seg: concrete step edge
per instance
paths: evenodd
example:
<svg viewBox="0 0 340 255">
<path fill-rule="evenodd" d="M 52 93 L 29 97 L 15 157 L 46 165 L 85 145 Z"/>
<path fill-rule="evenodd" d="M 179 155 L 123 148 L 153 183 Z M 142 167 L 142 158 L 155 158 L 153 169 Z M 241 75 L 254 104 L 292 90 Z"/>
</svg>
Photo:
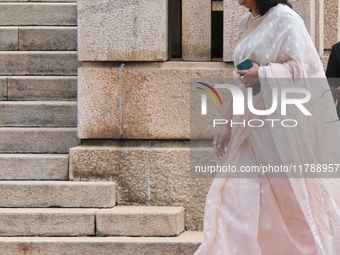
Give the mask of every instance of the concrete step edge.
<svg viewBox="0 0 340 255">
<path fill-rule="evenodd" d="M 60 131 L 77 131 L 77 128 L 75 127 L 38 127 L 2 127 L 0 128 L 0 132 L 3 131 L 3 132 L 10 131 L 23 131 L 34 132 L 43 131 L 47 132 Z"/>
<path fill-rule="evenodd" d="M 50 186 L 57 185 L 76 186 L 99 186 L 103 185 L 108 186 L 115 185 L 115 182 L 107 182 L 103 181 L 99 182 L 91 182 L 71 181 L 0 181 L 0 186 L 3 185 L 39 185 L 37 186 L 43 185 L 47 186 L 46 185 Z"/>
<path fill-rule="evenodd" d="M 20 55 L 29 54 L 33 55 L 34 54 L 51 55 L 62 54 L 77 54 L 77 51 L 0 51 L 0 54 L 3 55 L 11 55 L 15 54 Z M 0 75 L 3 76 L 9 76 L 7 75 Z M 11 76 L 9 77 L 13 77 L 15 76 Z M 67 76 L 72 76 L 70 75 L 69 75 Z M 18 76 L 17 74 L 16 76 Z M 51 76 L 50 74 L 49 76 Z"/>
<path fill-rule="evenodd" d="M 0 101 L 0 104 L 5 105 L 33 105 L 37 106 L 41 105 L 47 105 L 64 106 L 75 106 L 77 105 L 77 101 Z"/>
<path fill-rule="evenodd" d="M 199 243 L 203 242 L 204 238 L 203 232 L 199 231 L 186 231 L 178 236 L 174 237 L 0 237 L 0 242 L 26 242 L 30 243 L 34 242 L 41 243 L 55 242 L 60 244 L 65 243 L 85 243 L 90 242 L 99 243 L 108 243 L 112 242 L 119 243 L 151 243 L 155 242 L 160 243 Z"/>
</svg>

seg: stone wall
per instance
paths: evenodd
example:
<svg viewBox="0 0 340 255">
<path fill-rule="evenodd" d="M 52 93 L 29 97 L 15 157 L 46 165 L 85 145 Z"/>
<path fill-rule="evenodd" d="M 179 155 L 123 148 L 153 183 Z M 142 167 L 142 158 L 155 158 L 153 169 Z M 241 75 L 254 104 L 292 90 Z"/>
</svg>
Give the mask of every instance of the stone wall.
<svg viewBox="0 0 340 255">
<path fill-rule="evenodd" d="M 182 0 L 182 29 L 175 39 L 182 38 L 182 50 L 176 49 L 176 54 L 182 52 L 182 59 L 172 59 L 169 53 L 169 33 L 173 36 L 176 31 L 168 31 L 169 24 L 168 15 L 171 2 L 166 0 L 78 0 L 78 57 L 83 63 L 78 72 L 78 137 L 83 139 L 82 146 L 72 148 L 70 152 L 70 177 L 76 180 L 112 180 L 117 182 L 118 204 L 152 205 L 183 205 L 186 210 L 186 227 L 191 230 L 201 230 L 205 198 L 212 179 L 195 179 L 190 177 L 190 110 L 190 78 L 226 78 L 233 76 L 232 53 L 237 37 L 238 22 L 247 11 L 234 0 L 217 1 L 212 4 L 211 0 Z M 338 0 L 330 0 L 325 6 L 323 0 L 291 0 L 295 10 L 302 16 L 320 54 L 325 64 L 328 58 L 322 55 L 339 39 L 339 29 Z M 211 37 L 211 19 L 212 11 L 220 11 L 224 8 L 224 35 L 223 62 L 211 62 L 211 48 L 213 47 Z M 204 133 L 212 138 L 213 130 L 208 128 Z M 226 97 L 224 102 L 228 105 L 230 98 Z M 171 11 L 179 10 L 178 6 Z"/>
</svg>

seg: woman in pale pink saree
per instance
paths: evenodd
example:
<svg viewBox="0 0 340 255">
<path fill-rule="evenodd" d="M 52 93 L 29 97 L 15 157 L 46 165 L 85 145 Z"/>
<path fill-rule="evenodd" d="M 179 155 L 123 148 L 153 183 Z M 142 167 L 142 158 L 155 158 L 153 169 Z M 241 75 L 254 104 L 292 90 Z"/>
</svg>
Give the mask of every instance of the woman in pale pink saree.
<svg viewBox="0 0 340 255">
<path fill-rule="evenodd" d="M 240 38 L 234 52 L 235 66 L 248 58 L 253 62 L 253 69 L 234 72 L 236 83 L 246 94 L 246 88 L 261 82 L 261 92 L 253 96 L 254 109 L 270 109 L 272 105 L 272 93 L 274 89 L 280 90 L 289 86 L 304 88 L 311 92 L 312 98 L 304 105 L 313 116 L 307 116 L 294 106 L 287 107 L 287 115 L 283 118 L 296 120 L 299 124 L 291 129 L 278 124 L 272 129 L 268 123 L 260 128 L 239 125 L 231 127 L 226 125 L 215 137 L 214 148 L 219 156 L 224 153 L 224 146 L 231 136 L 228 148 L 228 158 L 225 164 L 235 166 L 239 169 L 241 166 L 280 165 L 286 166 L 325 165 L 329 167 L 340 163 L 340 122 L 333 122 L 337 117 L 331 94 L 323 92 L 329 89 L 321 62 L 311 39 L 300 16 L 293 11 L 286 0 L 239 0 L 240 4 L 252 10 L 240 22 Z M 249 175 L 244 178 L 231 174 L 225 178 L 215 178 L 208 193 L 205 207 L 204 226 L 205 240 L 194 255 L 322 255 L 337 254 L 335 237 L 340 228 L 340 178 L 331 178 L 325 173 L 323 177 L 312 175 L 304 171 L 284 173 L 286 178 L 251 178 L 257 175 Z M 280 108 L 267 116 L 256 116 L 249 111 L 243 116 L 232 115 L 232 107 L 229 107 L 227 117 L 239 123 L 244 119 L 282 119 Z M 332 177 L 340 177 L 340 168 L 336 168 L 338 173 L 332 172 Z"/>
</svg>

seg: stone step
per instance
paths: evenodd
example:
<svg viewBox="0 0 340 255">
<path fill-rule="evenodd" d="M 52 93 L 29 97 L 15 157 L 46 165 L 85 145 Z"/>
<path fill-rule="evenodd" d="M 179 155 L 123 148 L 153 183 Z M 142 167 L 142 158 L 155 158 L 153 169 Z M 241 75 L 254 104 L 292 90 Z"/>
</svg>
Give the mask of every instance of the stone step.
<svg viewBox="0 0 340 255">
<path fill-rule="evenodd" d="M 11 51 L 15 50 L 26 51 L 77 51 L 77 27 L 50 27 L 46 26 L 30 27 L 32 26 L 24 27 L 6 27 L 2 26 L 4 27 L 0 27 L 0 51 Z"/>
<path fill-rule="evenodd" d="M 79 64 L 77 60 L 77 51 L 53 51 L 49 52 L 45 51 L 0 51 L 0 75 L 77 75 L 77 69 Z"/>
<path fill-rule="evenodd" d="M 177 237 L 0 237 L 0 245 L 1 255 L 25 254 L 36 255 L 91 255 L 95 254 L 106 255 L 148 255 L 152 254 L 159 255 L 192 255 L 203 241 L 204 237 L 202 232 L 191 232 L 187 231 Z"/>
<path fill-rule="evenodd" d="M 68 170 L 69 154 L 0 154 L 0 180 L 68 180 L 68 176 L 69 174 Z"/>
<path fill-rule="evenodd" d="M 0 207 L 10 208 L 29 207 L 37 208 L 48 207 L 63 207 L 67 208 L 71 207 L 88 208 L 104 208 L 113 207 L 115 204 L 115 183 L 111 182 L 83 182 L 61 181 L 0 181 Z"/>
<path fill-rule="evenodd" d="M 96 232 L 97 236 L 175 236 L 184 231 L 184 207 L 172 207 L 150 206 L 117 206 L 111 209 L 102 209 L 97 212 L 96 221 Z"/>
<path fill-rule="evenodd" d="M 41 153 L 39 154 L 48 153 L 68 153 L 70 148 L 74 147 L 80 144 L 80 141 L 77 137 L 77 128 L 14 128 L 4 127 L 0 129 L 0 153 Z"/>
<path fill-rule="evenodd" d="M 47 101 L 17 101 L 11 102 L 7 101 L 1 101 L 0 104 L 1 111 L 0 112 L 0 126 L 15 127 L 36 127 L 34 126 L 43 127 L 77 127 L 77 102 Z"/>
<path fill-rule="evenodd" d="M 63 208 L 0 208 L 0 236 L 75 236 L 88 235 L 107 236 L 135 236 L 142 237 L 151 236 L 156 237 L 165 236 L 169 237 L 178 235 L 184 231 L 184 207 L 132 206 L 116 206 L 116 210 L 112 209 L 85 209 Z"/>
<path fill-rule="evenodd" d="M 98 209 L 75 209 L 53 208 L 0 208 L 0 236 L 95 236 L 95 215 Z"/>
<path fill-rule="evenodd" d="M 5 3 L 0 3 L 0 26 L 17 26 L 21 25 L 28 26 L 32 25 L 63 26 L 71 25 L 75 26 L 77 23 L 77 3 L 36 3 L 20 2 L 12 3 L 7 2 Z"/>
<path fill-rule="evenodd" d="M 8 100 L 33 101 L 73 101 L 77 100 L 77 76 L 10 76 L 5 78 L 7 78 L 7 82 L 6 86 L 7 96 Z M 1 76 L 0 79 L 1 82 Z"/>
<path fill-rule="evenodd" d="M 19 50 L 24 51 L 77 51 L 77 27 L 19 27 Z"/>
</svg>

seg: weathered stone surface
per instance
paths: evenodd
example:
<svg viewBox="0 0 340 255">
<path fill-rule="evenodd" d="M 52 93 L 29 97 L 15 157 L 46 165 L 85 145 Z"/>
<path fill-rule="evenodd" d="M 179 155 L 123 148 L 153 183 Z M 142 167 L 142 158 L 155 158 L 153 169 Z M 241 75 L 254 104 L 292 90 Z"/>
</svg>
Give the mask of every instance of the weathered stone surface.
<svg viewBox="0 0 340 255">
<path fill-rule="evenodd" d="M 34 127 L 36 126 L 45 127 L 49 126 L 54 127 L 77 127 L 77 102 L 64 102 L 34 101 L 24 101 L 22 102 L 0 102 L 0 126 L 13 126 Z"/>
<path fill-rule="evenodd" d="M 211 82 L 220 78 L 231 77 L 234 68 L 224 63 L 212 62 L 207 63 L 167 62 L 161 64 L 157 63 L 141 64 L 129 63 L 125 65 L 124 69 L 106 64 L 87 65 L 79 69 L 78 106 L 78 134 L 80 138 L 106 139 L 113 138 L 144 139 L 190 139 L 190 117 L 191 97 L 190 83 L 192 79 L 205 79 Z M 197 84 L 193 84 L 196 100 L 199 104 L 202 91 L 196 89 Z M 223 101 L 226 106 L 229 104 L 230 98 L 227 94 Z M 196 104 L 197 119 L 200 115 L 200 106 Z M 212 134 L 212 126 L 208 125 L 205 130 L 209 130 L 208 134 Z M 119 101 L 122 92 L 122 107 Z M 227 109 L 222 106 L 220 110 Z M 102 65 L 108 68 L 100 68 Z"/>
<path fill-rule="evenodd" d="M 186 232 L 177 237 L 72 237 L 16 237 L 0 237 L 0 249 L 3 255 L 23 254 L 29 252 L 35 255 L 91 255 L 95 254 L 106 255 L 112 255 L 112 251 L 117 255 L 135 254 L 142 255 L 158 254 L 167 255 L 181 254 L 182 255 L 192 255 L 203 241 L 204 237 L 202 232 Z"/>
<path fill-rule="evenodd" d="M 21 25 L 37 25 L 41 26 L 46 25 L 59 25 L 57 26 L 66 25 L 77 25 L 77 7 L 76 3 L 0 3 L 0 25 L 12 25 L 16 26 Z M 26 15 L 21 15 L 24 13 Z"/>
<path fill-rule="evenodd" d="M 72 3 L 73 2 L 77 2 L 77 0 L 3 0 L 0 2 L 51 2 L 55 3 L 60 2 L 68 2 Z"/>
<path fill-rule="evenodd" d="M 212 11 L 224 11 L 223 1 L 212 1 Z"/>
<path fill-rule="evenodd" d="M 212 5 L 211 0 L 187 0 L 182 2 L 182 59 L 185 61 L 202 61 L 202 62 L 211 60 L 211 35 Z"/>
<path fill-rule="evenodd" d="M 246 9 L 239 5 L 238 1 L 230 0 L 224 0 L 224 41 L 223 39 L 224 44 L 223 61 L 233 61 L 233 52 L 235 47 L 238 40 L 238 38 L 239 24 L 243 16 L 247 13 Z"/>
<path fill-rule="evenodd" d="M 315 7 L 315 1 L 308 1 L 298 0 L 293 2 L 292 3 L 293 7 L 296 12 L 301 16 L 305 23 L 307 29 L 311 37 L 314 42 L 316 41 L 316 32 L 317 26 L 320 24 L 316 24 L 320 21 L 316 16 Z"/>
<path fill-rule="evenodd" d="M 18 50 L 19 46 L 18 39 L 18 27 L 0 27 L 0 51 L 5 51 Z"/>
<path fill-rule="evenodd" d="M 340 4 L 339 0 L 332 0 L 327 2 L 324 6 L 324 49 L 332 49 L 332 46 L 340 40 L 340 33 L 339 28 L 340 24 L 339 15 L 339 4 Z"/>
<path fill-rule="evenodd" d="M 5 153 L 29 153 L 27 152 L 36 153 L 68 153 L 70 147 L 74 147 L 80 144 L 80 142 L 76 135 L 77 129 L 75 128 L 12 128 L 4 127 L 0 129 L 0 136 L 2 137 L 0 140 L 0 152 Z"/>
<path fill-rule="evenodd" d="M 97 235 L 104 236 L 174 236 L 184 231 L 184 207 L 171 207 L 137 206 L 118 206 L 111 209 L 103 209 L 99 210 L 96 216 L 97 231 Z"/>
<path fill-rule="evenodd" d="M 101 207 L 105 208 L 115 206 L 115 184 L 111 182 L 81 182 L 59 181 L 0 181 L 0 191 L 2 195 L 0 198 L 0 207 L 79 207 Z"/>
<path fill-rule="evenodd" d="M 71 3 L 75 2 L 76 4 L 77 0 L 28 0 L 31 2 L 54 2 L 52 3 L 61 2 L 66 2 L 64 3 L 68 2 Z"/>
<path fill-rule="evenodd" d="M 33 101 L 75 101 L 77 98 L 77 76 L 23 76 L 9 76 L 8 79 L 8 100 Z M 0 84 L 2 80 L 0 77 Z"/>
<path fill-rule="evenodd" d="M 39 27 L 19 27 L 19 49 L 22 51 L 45 51 L 43 50 L 52 51 L 77 51 L 77 27 Z"/>
<path fill-rule="evenodd" d="M 320 57 L 325 71 L 326 71 L 329 58 L 329 56 L 330 52 L 325 52 L 325 54 L 321 56 Z"/>
<path fill-rule="evenodd" d="M 95 235 L 95 214 L 99 209 L 67 209 L 55 208 L 51 209 L 47 208 L 42 209 L 30 208 L 26 209 L 0 208 L 0 236 L 76 236 Z"/>
<path fill-rule="evenodd" d="M 190 148 L 186 147 L 171 148 L 161 147 L 159 148 L 153 147 L 150 152 L 150 160 L 151 192 L 151 198 L 148 204 L 162 206 L 179 205 L 184 207 L 186 211 L 185 215 L 186 229 L 193 230 L 202 230 L 203 220 L 205 201 L 212 179 L 210 178 L 192 178 L 190 175 Z"/>
<path fill-rule="evenodd" d="M 7 82 L 8 78 L 6 77 L 0 77 L 0 101 L 5 100 L 7 100 Z"/>
<path fill-rule="evenodd" d="M 79 68 L 78 83 L 78 136 L 83 139 L 90 138 L 121 138 L 121 105 L 120 98 L 122 82 L 122 70 L 118 68 Z"/>
<path fill-rule="evenodd" d="M 124 75 L 123 98 L 123 123 L 122 130 L 123 138 L 146 139 L 187 139 L 191 137 L 190 128 L 192 100 L 191 96 L 193 96 L 190 86 L 194 86 L 199 102 L 201 91 L 195 88 L 200 84 L 190 84 L 192 79 L 202 79 L 231 77 L 233 69 L 224 63 L 211 62 L 209 63 L 203 63 L 169 62 L 154 68 L 146 68 L 142 66 L 132 68 L 126 67 Z M 200 109 L 196 112 L 200 116 Z M 209 134 L 212 133 L 211 128 Z"/>
<path fill-rule="evenodd" d="M 78 1 L 76 0 L 3 0 L 0 2 L 56 2 L 71 3 L 75 3 Z"/>
<path fill-rule="evenodd" d="M 320 56 L 324 54 L 324 0 L 315 0 L 315 46 L 317 51 Z"/>
<path fill-rule="evenodd" d="M 77 75 L 78 62 L 77 59 L 77 53 L 68 51 L 62 52 L 40 52 L 32 51 L 34 52 L 6 51 L 0 51 L 0 59 L 3 61 L 0 61 L 0 75 Z"/>
<path fill-rule="evenodd" d="M 89 0 L 81 0 L 78 4 L 78 52 L 80 61 L 165 61 L 168 57 L 168 5 L 166 0 L 99 0 L 95 1 Z"/>
<path fill-rule="evenodd" d="M 148 197 L 148 142 L 144 141 L 138 142 L 138 144 L 131 141 L 101 142 L 96 146 L 86 145 L 89 141 L 84 141 L 85 145 L 84 146 L 75 147 L 70 149 L 70 180 L 113 180 L 117 185 L 116 191 L 118 204 L 146 204 Z"/>
<path fill-rule="evenodd" d="M 48 154 L 0 154 L 0 180 L 68 180 L 68 155 Z"/>
<path fill-rule="evenodd" d="M 190 161 L 196 158 L 190 158 L 191 153 L 189 141 L 175 142 L 168 141 L 156 142 L 140 141 L 141 147 L 128 143 L 115 144 L 111 141 L 94 141 L 84 141 L 83 146 L 70 149 L 70 178 L 78 180 L 114 180 L 117 184 L 117 199 L 119 205 L 142 205 L 165 206 L 183 206 L 186 211 L 186 228 L 190 230 L 201 230 L 203 222 L 203 215 L 205 200 L 213 175 L 208 176 L 209 178 L 193 178 L 196 177 L 207 177 L 207 174 L 201 175 L 192 175 Z M 211 145 L 203 154 L 194 154 L 202 157 L 209 163 L 223 165 L 225 158 L 219 160 L 213 155 Z"/>
</svg>

